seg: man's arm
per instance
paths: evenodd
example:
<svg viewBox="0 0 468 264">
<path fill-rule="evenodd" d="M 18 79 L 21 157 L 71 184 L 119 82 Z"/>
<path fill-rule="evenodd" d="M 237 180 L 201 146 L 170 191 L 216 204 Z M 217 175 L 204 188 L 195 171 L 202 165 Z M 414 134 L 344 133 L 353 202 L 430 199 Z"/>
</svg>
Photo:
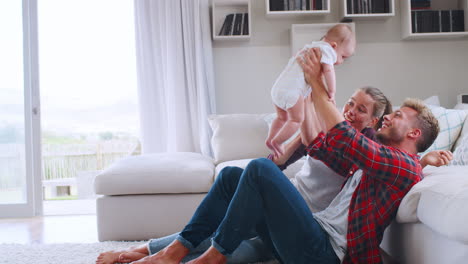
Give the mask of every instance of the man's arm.
<svg viewBox="0 0 468 264">
<path fill-rule="evenodd" d="M 328 100 L 328 95 L 324 88 L 323 82 L 320 77 L 321 65 L 319 61 L 320 52 L 316 49 L 304 55 L 304 60 L 299 62 L 303 69 L 306 80 L 313 88 L 313 92 L 312 96 L 318 116 L 321 116 L 329 133 L 320 141 L 314 140 L 308 149 L 310 155 L 324 161 L 330 166 L 344 162 L 343 157 L 348 161 L 353 163 L 365 171 L 372 171 L 372 174 L 387 182 L 404 181 L 406 177 L 402 177 L 395 179 L 398 175 L 407 175 L 407 177 L 419 177 L 421 170 L 418 162 L 407 154 L 401 151 L 383 146 L 367 138 L 356 130 L 346 122 L 341 114 L 336 108 L 333 103 Z M 333 160 L 329 154 L 326 161 L 323 157 L 323 149 L 334 153 L 335 157 Z"/>
</svg>

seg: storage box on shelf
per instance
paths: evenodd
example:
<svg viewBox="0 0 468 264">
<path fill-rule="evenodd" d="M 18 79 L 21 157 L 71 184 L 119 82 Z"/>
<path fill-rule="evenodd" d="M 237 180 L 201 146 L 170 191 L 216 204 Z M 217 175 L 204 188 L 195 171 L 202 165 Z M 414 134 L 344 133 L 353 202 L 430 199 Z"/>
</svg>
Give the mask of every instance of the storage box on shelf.
<svg viewBox="0 0 468 264">
<path fill-rule="evenodd" d="M 385 19 L 395 16 L 395 4 L 394 0 L 342 0 L 342 11 L 343 17 L 348 18 L 360 20 Z"/>
<path fill-rule="evenodd" d="M 468 0 L 436 0 L 418 1 L 418 7 L 414 0 L 401 0 L 402 28 L 402 39 L 450 38 L 468 37 Z M 422 2 L 427 4 L 425 5 L 420 3 Z"/>
<path fill-rule="evenodd" d="M 330 13 L 330 0 L 265 0 L 266 6 L 266 15 L 269 17 L 288 17 L 292 16 L 313 15 L 324 15 Z"/>
<path fill-rule="evenodd" d="M 212 28 L 213 40 L 249 40 L 251 35 L 251 7 L 250 0 L 212 0 Z"/>
</svg>

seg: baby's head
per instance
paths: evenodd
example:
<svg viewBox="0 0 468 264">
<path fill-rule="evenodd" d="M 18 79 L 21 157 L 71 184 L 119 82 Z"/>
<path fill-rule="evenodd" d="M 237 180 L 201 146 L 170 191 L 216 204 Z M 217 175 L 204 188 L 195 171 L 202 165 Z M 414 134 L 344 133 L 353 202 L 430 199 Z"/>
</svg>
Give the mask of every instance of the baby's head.
<svg viewBox="0 0 468 264">
<path fill-rule="evenodd" d="M 343 24 L 338 24 L 330 28 L 322 40 L 329 43 L 333 47 L 337 54 L 337 62 L 334 64 L 337 65 L 342 64 L 344 60 L 354 54 L 356 44 L 355 35 L 350 26 Z"/>
</svg>

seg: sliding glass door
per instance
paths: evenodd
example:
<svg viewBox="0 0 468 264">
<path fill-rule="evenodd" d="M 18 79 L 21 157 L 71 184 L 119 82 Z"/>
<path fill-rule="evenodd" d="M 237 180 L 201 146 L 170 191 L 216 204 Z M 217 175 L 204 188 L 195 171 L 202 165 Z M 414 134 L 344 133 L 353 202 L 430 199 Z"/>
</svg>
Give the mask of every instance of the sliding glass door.
<svg viewBox="0 0 468 264">
<path fill-rule="evenodd" d="M 36 0 L 11 1 L 0 1 L 0 120 L 0 217 L 21 217 L 32 216 L 41 212 L 41 201 L 40 168 L 39 101 L 38 84 Z M 34 180 L 39 178 L 39 182 Z"/>
</svg>

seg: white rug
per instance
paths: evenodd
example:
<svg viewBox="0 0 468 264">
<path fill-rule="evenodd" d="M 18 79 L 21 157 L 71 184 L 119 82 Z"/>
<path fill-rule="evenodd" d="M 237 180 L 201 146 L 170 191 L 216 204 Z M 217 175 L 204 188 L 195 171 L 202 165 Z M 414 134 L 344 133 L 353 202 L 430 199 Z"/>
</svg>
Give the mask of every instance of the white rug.
<svg viewBox="0 0 468 264">
<path fill-rule="evenodd" d="M 131 246 L 136 246 L 145 243 L 145 241 L 140 242 L 107 242 L 83 244 L 72 243 L 54 244 L 34 244 L 30 245 L 18 244 L 0 244 L 0 264 L 94 264 L 99 253 L 112 250 L 118 250 L 127 248 Z M 275 261 L 269 261 L 264 264 L 273 264 L 278 263 Z"/>
<path fill-rule="evenodd" d="M 9 264 L 90 264 L 94 264 L 99 253 L 112 250 L 124 249 L 129 247 L 143 244 L 145 242 L 104 242 L 100 243 L 78 244 L 73 243 L 53 244 L 34 244 L 30 245 L 18 244 L 0 244 L 0 263 Z"/>
</svg>

